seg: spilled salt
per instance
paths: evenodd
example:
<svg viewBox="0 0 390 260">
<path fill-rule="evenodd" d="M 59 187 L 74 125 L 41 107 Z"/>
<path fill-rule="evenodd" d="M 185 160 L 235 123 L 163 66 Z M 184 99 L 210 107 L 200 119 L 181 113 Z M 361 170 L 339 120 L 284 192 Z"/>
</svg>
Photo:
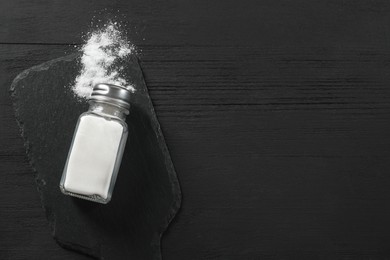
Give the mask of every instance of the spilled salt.
<svg viewBox="0 0 390 260">
<path fill-rule="evenodd" d="M 135 90 L 133 86 L 124 78 L 121 75 L 123 67 L 118 65 L 118 63 L 129 55 L 134 51 L 134 46 L 130 44 L 120 31 L 117 24 L 113 22 L 108 22 L 103 28 L 95 30 L 89 34 L 87 40 L 81 48 L 82 54 L 80 62 L 82 67 L 79 75 L 76 77 L 74 86 L 72 87 L 73 91 L 78 97 L 85 98 L 89 98 L 92 92 L 93 86 L 99 83 L 106 83 L 118 85 L 125 87 L 134 92 Z"/>
</svg>

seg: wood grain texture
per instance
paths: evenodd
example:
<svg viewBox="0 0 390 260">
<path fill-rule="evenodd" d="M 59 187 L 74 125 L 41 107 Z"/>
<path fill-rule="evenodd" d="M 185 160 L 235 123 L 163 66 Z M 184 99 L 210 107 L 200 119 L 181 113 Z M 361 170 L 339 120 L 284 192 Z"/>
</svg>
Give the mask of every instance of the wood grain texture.
<svg viewBox="0 0 390 260">
<path fill-rule="evenodd" d="M 95 11 L 103 8 L 118 9 L 127 16 L 129 35 L 140 50 L 141 67 L 181 184 L 183 195 L 182 209 L 163 238 L 162 253 L 166 259 L 389 259 L 390 226 L 388 222 L 390 215 L 390 135 L 390 71 L 389 27 L 390 9 L 388 1 L 192 1 L 118 1 L 110 2 L 42 1 L 35 3 L 7 0 L 0 4 L 0 42 L 25 44 L 1 44 L 1 79 L 0 114 L 0 166 L 2 177 L 0 183 L 0 214 L 5 215 L 0 223 L 0 254 L 11 259 L 25 259 L 27 254 L 36 258 L 69 259 L 74 256 L 58 248 L 50 239 L 33 181 L 13 117 L 7 90 L 13 77 L 23 69 L 63 55 L 68 43 L 78 43 Z M 26 243 L 26 250 L 20 250 L 22 241 Z"/>
</svg>

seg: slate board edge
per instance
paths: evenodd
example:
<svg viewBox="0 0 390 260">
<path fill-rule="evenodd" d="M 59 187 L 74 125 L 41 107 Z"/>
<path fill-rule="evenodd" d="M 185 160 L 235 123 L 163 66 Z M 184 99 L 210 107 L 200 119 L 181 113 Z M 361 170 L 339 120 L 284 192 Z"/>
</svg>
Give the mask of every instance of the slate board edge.
<svg viewBox="0 0 390 260">
<path fill-rule="evenodd" d="M 40 196 L 41 206 L 44 211 L 50 227 L 53 238 L 60 246 L 67 249 L 74 250 L 80 253 L 95 257 L 97 256 L 87 252 L 81 248 L 75 245 L 70 245 L 62 242 L 59 238 L 55 236 L 55 228 L 56 218 L 54 213 L 46 209 L 43 202 L 43 194 L 40 189 L 40 174 L 36 169 L 32 154 L 28 140 L 23 131 L 23 122 L 20 117 L 17 105 L 19 101 L 16 93 L 17 89 L 16 87 L 18 82 L 28 76 L 32 72 L 36 72 L 49 69 L 50 66 L 60 61 L 71 61 L 79 56 L 81 54 L 77 52 L 72 54 L 54 59 L 32 67 L 25 70 L 18 74 L 13 81 L 9 89 L 16 121 L 18 125 L 21 137 L 23 138 L 25 150 L 29 164 L 34 172 L 35 177 L 35 181 L 37 185 L 37 190 Z M 157 254 L 156 257 L 161 259 L 161 239 L 163 234 L 167 229 L 169 225 L 178 213 L 180 209 L 182 198 L 182 194 L 178 178 L 170 156 L 170 154 L 163 135 L 160 125 L 156 117 L 152 117 L 151 119 L 158 127 L 158 134 L 157 138 L 161 140 L 160 147 L 168 155 L 165 159 L 166 166 L 169 167 L 168 175 L 171 182 L 174 196 L 174 201 L 171 206 L 169 214 L 158 232 L 154 237 L 151 245 Z M 138 58 L 134 57 L 139 66 Z M 154 112 L 154 107 L 152 103 L 151 108 Z M 147 95 L 148 94 L 148 90 L 146 86 Z"/>
<path fill-rule="evenodd" d="M 157 143 L 159 143 L 160 147 L 165 153 L 167 155 L 165 158 L 165 164 L 168 169 L 168 175 L 172 185 L 172 192 L 174 196 L 172 204 L 170 208 L 170 214 L 168 215 L 166 220 L 159 231 L 154 238 L 154 242 L 152 246 L 155 248 L 155 252 L 159 252 L 161 258 L 161 239 L 163 234 L 167 229 L 169 225 L 180 210 L 182 195 L 179 182 L 174 165 L 167 146 L 165 140 L 160 124 L 156 116 L 150 119 L 158 126 L 157 130 L 158 134 L 157 138 L 161 141 Z M 142 75 L 143 75 L 143 71 L 138 59 L 134 55 L 133 57 L 136 63 L 140 66 Z M 150 108 L 155 116 L 156 114 L 150 97 L 149 101 L 150 103 Z M 144 80 L 145 77 L 143 77 L 143 84 L 145 85 L 146 93 L 150 96 Z"/>
<path fill-rule="evenodd" d="M 69 61 L 75 58 L 79 54 L 75 53 L 73 54 L 48 61 L 25 70 L 16 76 L 11 85 L 9 90 L 12 101 L 15 116 L 19 129 L 21 137 L 23 138 L 24 146 L 28 161 L 34 173 L 34 176 L 41 203 L 41 206 L 44 211 L 50 227 L 52 236 L 59 245 L 62 246 L 64 245 L 55 237 L 55 215 L 51 212 L 49 213 L 43 202 L 43 195 L 40 189 L 40 185 L 39 180 L 40 180 L 39 173 L 36 169 L 32 150 L 30 152 L 30 144 L 24 132 L 23 127 L 23 122 L 20 117 L 19 113 L 18 106 L 19 101 L 16 94 L 17 90 L 16 86 L 18 82 L 28 76 L 32 72 L 36 72 L 49 69 L 51 65 L 59 61 Z M 85 253 L 80 251 L 78 252 Z"/>
</svg>

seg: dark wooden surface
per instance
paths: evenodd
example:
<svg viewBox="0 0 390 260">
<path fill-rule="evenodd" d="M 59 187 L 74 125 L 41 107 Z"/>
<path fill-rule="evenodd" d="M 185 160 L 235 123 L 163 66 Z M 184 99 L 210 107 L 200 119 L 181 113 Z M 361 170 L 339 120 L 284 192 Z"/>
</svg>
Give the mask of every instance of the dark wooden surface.
<svg viewBox="0 0 390 260">
<path fill-rule="evenodd" d="M 162 254 L 165 259 L 388 259 L 390 255 L 390 134 L 390 3 L 386 1 L 281 1 L 177 1 L 39 1 L 3 0 L 0 5 L 0 210 L 0 259 L 86 259 L 60 248 L 52 239 L 39 199 L 14 117 L 8 92 L 11 81 L 22 70 L 73 51 L 69 44 L 79 44 L 81 35 L 88 30 L 90 20 L 100 9 L 104 13 L 119 9 L 128 23 L 129 36 L 140 49 L 141 66 L 181 184 L 183 196 L 181 211 L 162 240 Z"/>
</svg>

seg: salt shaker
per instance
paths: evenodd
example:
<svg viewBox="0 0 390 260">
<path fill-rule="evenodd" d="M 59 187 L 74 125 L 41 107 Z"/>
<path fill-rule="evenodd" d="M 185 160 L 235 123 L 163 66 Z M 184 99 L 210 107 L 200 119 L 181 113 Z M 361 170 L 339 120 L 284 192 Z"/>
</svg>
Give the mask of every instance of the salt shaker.
<svg viewBox="0 0 390 260">
<path fill-rule="evenodd" d="M 90 106 L 88 111 L 80 115 L 77 124 L 61 180 L 60 185 L 60 189 L 64 194 L 105 204 L 110 201 L 120 165 L 128 134 L 128 129 L 125 119 L 129 112 L 131 92 L 126 88 L 111 84 L 97 84 L 93 89 L 89 102 Z"/>
</svg>

